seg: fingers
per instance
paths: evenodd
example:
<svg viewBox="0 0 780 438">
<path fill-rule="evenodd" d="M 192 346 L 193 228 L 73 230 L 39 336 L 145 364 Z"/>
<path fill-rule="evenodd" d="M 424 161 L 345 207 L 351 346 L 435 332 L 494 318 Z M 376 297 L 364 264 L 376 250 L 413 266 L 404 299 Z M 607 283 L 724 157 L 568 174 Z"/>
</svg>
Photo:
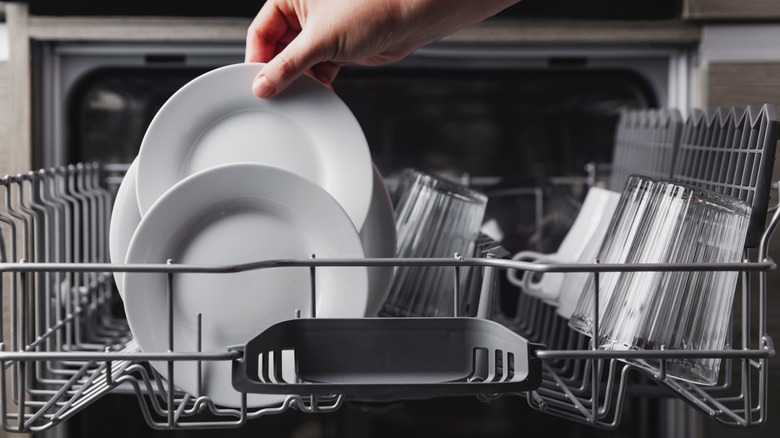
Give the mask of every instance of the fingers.
<svg viewBox="0 0 780 438">
<path fill-rule="evenodd" d="M 340 69 L 341 65 L 330 61 L 315 64 L 311 69 L 313 75 L 316 79 L 332 89 L 331 84 L 335 79 Z"/>
<path fill-rule="evenodd" d="M 267 62 L 273 58 L 276 53 L 276 48 L 279 40 L 284 38 L 292 30 L 282 10 L 277 6 L 276 2 L 271 1 L 267 1 L 262 7 L 248 29 L 246 39 L 245 62 Z"/>
<path fill-rule="evenodd" d="M 317 45 L 312 43 L 305 30 L 295 38 L 279 53 L 268 61 L 267 65 L 262 69 L 252 86 L 254 94 L 262 98 L 272 97 L 285 89 L 296 79 L 316 65 L 324 60 L 322 52 Z M 331 81 L 339 69 L 327 68 L 319 68 L 324 79 Z"/>
</svg>

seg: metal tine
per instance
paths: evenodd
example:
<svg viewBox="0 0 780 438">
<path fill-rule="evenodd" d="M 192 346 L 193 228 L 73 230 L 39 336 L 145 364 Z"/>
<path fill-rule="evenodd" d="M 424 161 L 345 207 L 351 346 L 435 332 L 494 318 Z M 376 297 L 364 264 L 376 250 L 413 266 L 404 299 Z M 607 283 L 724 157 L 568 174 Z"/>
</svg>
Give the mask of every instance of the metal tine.
<svg viewBox="0 0 780 438">
<path fill-rule="evenodd" d="M 754 108 L 748 106 L 745 112 L 745 118 L 744 125 L 753 127 L 755 122 L 759 125 L 759 129 L 750 129 L 751 135 L 751 140 L 745 149 L 748 149 L 747 156 L 751 158 L 750 162 L 746 164 L 745 171 L 746 177 L 743 181 L 743 186 L 753 187 L 757 187 L 758 183 L 758 179 L 761 174 L 760 162 L 761 154 L 758 150 L 775 147 L 772 143 L 773 139 L 767 138 L 767 131 L 764 121 L 767 117 L 766 108 L 762 107 L 759 111 L 758 109 L 759 114 L 753 114 Z M 748 201 L 752 205 L 755 199 L 751 197 Z"/>
<path fill-rule="evenodd" d="M 89 262 L 89 247 L 88 212 L 84 208 L 85 201 L 78 193 L 74 183 L 75 166 L 70 166 L 58 168 L 58 190 L 65 202 L 67 215 L 71 220 L 70 229 L 74 234 L 78 232 L 78 238 L 73 238 L 71 250 L 71 260 L 75 263 Z M 74 313 L 77 318 L 74 324 L 74 340 L 77 348 L 89 349 L 91 345 L 83 343 L 89 333 L 84 321 L 86 307 L 89 303 L 87 293 L 90 284 L 89 273 L 80 273 L 72 273 L 73 282 L 70 286 L 70 293 L 74 303 Z M 98 345 L 91 348 L 99 348 Z"/>
<path fill-rule="evenodd" d="M 16 250 L 20 252 L 14 255 L 14 259 L 19 262 L 29 262 L 31 258 L 30 229 L 31 225 L 26 215 L 22 214 L 16 209 L 15 204 L 18 206 L 20 202 L 21 190 L 21 179 L 18 175 L 8 178 L 5 201 L 6 212 L 14 223 L 13 230 L 21 229 L 21 235 L 22 241 L 18 244 Z M 13 309 L 17 309 L 20 317 L 14 326 L 19 343 L 17 350 L 23 349 L 31 342 L 30 338 L 32 334 L 30 327 L 31 323 L 27 309 L 29 309 L 29 295 L 28 290 L 31 286 L 29 275 L 25 274 L 19 274 L 21 280 L 19 283 L 18 296 L 16 299 L 16 304 Z"/>
<path fill-rule="evenodd" d="M 582 376 L 584 375 L 586 380 L 589 375 L 587 367 L 589 362 L 579 359 L 569 359 L 567 364 L 568 370 L 565 367 L 561 375 L 564 381 L 573 382 L 581 382 L 584 380 Z M 580 333 L 570 330 L 571 334 L 571 349 L 582 350 L 587 348 L 588 344 L 588 338 Z"/>
<path fill-rule="evenodd" d="M 42 205 L 46 207 L 48 220 L 47 237 L 50 262 L 68 262 L 68 250 L 70 243 L 69 233 L 66 232 L 68 220 L 65 214 L 65 208 L 57 198 L 57 177 L 55 169 L 45 169 L 38 172 L 39 190 L 39 198 Z M 71 306 L 63 292 L 68 292 L 67 287 L 71 282 L 69 273 L 55 272 L 51 283 L 47 284 L 48 294 L 46 309 L 49 313 L 48 323 L 51 328 L 63 321 L 63 328 L 56 331 L 55 340 L 55 351 L 61 351 L 70 347 L 72 334 L 72 314 L 70 310 Z M 48 372 L 57 375 L 71 375 L 72 371 L 57 365 L 53 362 L 48 362 L 47 367 Z"/>
<path fill-rule="evenodd" d="M 43 249 L 43 262 L 58 262 L 62 260 L 62 243 L 59 231 L 63 220 L 61 211 L 58 205 L 51 200 L 51 192 L 52 176 L 47 170 L 40 170 L 33 175 L 33 179 L 37 196 L 34 197 L 36 201 L 35 206 L 41 213 L 42 224 L 41 231 L 41 245 Z M 44 286 L 45 314 L 47 327 L 53 327 L 58 322 L 63 320 L 62 310 L 63 306 L 60 288 L 64 274 L 60 272 L 47 272 Z M 47 343 L 48 348 L 58 351 L 62 349 L 65 341 L 62 330 L 55 330 L 54 345 Z"/>
<path fill-rule="evenodd" d="M 66 230 L 73 233 L 72 259 L 73 263 L 82 263 L 91 261 L 87 255 L 89 243 L 88 228 L 89 224 L 87 220 L 88 212 L 84 210 L 86 206 L 83 198 L 78 192 L 75 186 L 74 176 L 75 166 L 70 165 L 66 167 L 58 169 L 61 173 L 62 179 L 59 188 L 59 194 L 67 204 L 69 213 L 72 221 L 70 230 Z M 74 284 L 72 285 L 71 290 L 78 291 L 89 283 L 88 277 L 89 273 L 73 273 Z"/>
<path fill-rule="evenodd" d="M 11 347 L 13 351 L 19 351 L 20 347 L 20 343 L 18 325 L 19 307 L 18 298 L 20 285 L 18 280 L 19 276 L 13 273 L 10 276 L 10 290 L 8 294 L 10 301 L 10 332 L 6 338 L 5 328 L 3 328 L 3 344 L 9 338 L 11 342 Z M 3 257 L 5 262 L 18 262 L 18 240 L 17 227 L 15 221 L 11 218 L 0 213 L 0 223 L 6 224 L 9 231 L 8 237 L 11 243 L 10 260 L 8 252 L 4 252 Z M 18 384 L 12 384 L 12 397 L 15 404 L 20 405 L 20 394 L 25 393 L 19 389 L 20 376 L 20 368 L 18 364 L 14 363 L 12 371 L 12 380 Z M 11 177 L 7 176 L 0 179 L 0 183 L 4 188 L 4 206 L 6 212 L 10 207 L 10 193 Z M 7 299 L 3 297 L 3 306 Z"/>
<path fill-rule="evenodd" d="M 80 226 L 82 220 L 78 201 L 67 192 L 70 170 L 65 167 L 58 167 L 54 169 L 55 173 L 54 177 L 56 192 L 58 199 L 64 210 L 65 226 L 65 235 L 72 234 L 72 238 L 66 241 L 65 263 L 73 263 L 81 260 L 82 238 Z M 72 343 L 74 349 L 90 349 L 90 347 L 82 344 L 82 312 L 80 311 L 85 303 L 81 294 L 81 289 L 84 280 L 80 274 L 70 272 L 65 275 L 69 276 L 70 281 L 65 284 L 67 299 L 66 306 L 71 305 L 66 313 L 74 315 L 72 326 Z"/>
<path fill-rule="evenodd" d="M 527 327 L 527 317 L 530 315 L 528 307 L 530 304 L 529 297 L 525 294 L 519 291 L 518 292 L 518 299 L 516 309 L 516 313 L 512 320 L 512 328 L 521 335 L 525 335 Z"/>
<path fill-rule="evenodd" d="M 561 376 L 558 378 L 562 381 L 569 387 L 571 391 L 577 394 L 589 394 L 592 388 L 590 383 L 594 376 L 591 370 L 595 364 L 592 360 L 585 359 L 581 359 L 576 361 L 577 366 L 575 371 L 568 379 Z"/>
<path fill-rule="evenodd" d="M 30 208 L 35 212 L 38 218 L 36 230 L 36 241 L 39 253 L 36 261 L 48 262 L 53 260 L 52 254 L 55 250 L 56 241 L 50 237 L 53 230 L 52 220 L 55 215 L 51 214 L 53 207 L 44 203 L 43 171 L 27 173 L 31 185 L 30 199 Z M 43 344 L 47 351 L 58 351 L 61 344 L 61 330 L 52 330 L 55 321 L 52 309 L 52 282 L 58 283 L 59 273 L 43 272 L 37 285 L 38 306 L 36 306 L 37 317 L 41 330 L 41 336 L 46 336 Z M 41 373 L 50 369 L 51 363 L 46 360 L 39 369 Z M 41 378 L 42 383 L 46 383 L 48 379 Z"/>
<path fill-rule="evenodd" d="M 527 337 L 530 339 L 536 340 L 536 330 L 538 326 L 538 321 L 540 317 L 541 310 L 542 304 L 541 300 L 531 297 L 529 309 L 530 315 L 528 315 L 527 333 Z"/>
<path fill-rule="evenodd" d="M 747 113 L 737 114 L 737 109 L 732 107 L 722 122 L 722 129 L 726 131 L 726 137 L 722 143 L 721 160 L 721 166 L 717 174 L 712 173 L 709 179 L 724 187 L 723 193 L 747 201 L 752 205 L 752 200 L 742 195 L 743 187 L 750 187 L 750 176 L 752 172 L 752 161 L 761 162 L 746 150 L 748 145 L 743 142 L 746 134 L 750 138 L 751 129 L 739 128 L 739 120 Z M 743 179 L 747 177 L 747 182 Z"/>
<path fill-rule="evenodd" d="M 55 249 L 52 254 L 52 262 L 59 262 L 70 263 L 69 253 L 71 236 L 66 230 L 70 223 L 65 211 L 65 207 L 57 195 L 57 177 L 55 169 L 48 169 L 43 171 L 43 188 L 42 199 L 53 208 L 53 218 L 50 239 Z M 60 321 L 71 315 L 72 307 L 68 299 L 70 295 L 69 290 L 71 279 L 70 273 L 64 272 L 55 276 L 55 282 L 52 286 L 52 293 L 55 298 L 54 312 L 56 321 Z M 58 349 L 69 348 L 72 344 L 72 328 L 70 323 L 65 326 L 61 345 Z M 63 291 L 69 292 L 65 297 Z"/>
<path fill-rule="evenodd" d="M 565 321 L 557 315 L 555 309 L 553 309 L 549 326 L 549 333 L 543 338 L 545 344 L 550 349 L 554 349 L 556 350 L 565 348 L 565 343 L 567 339 L 565 328 Z M 550 365 L 552 369 L 557 369 L 555 364 L 561 364 L 566 361 L 560 360 L 556 361 L 551 361 Z"/>
<path fill-rule="evenodd" d="M 59 188 L 60 194 L 68 204 L 69 212 L 72 216 L 72 225 L 71 229 L 75 236 L 73 247 L 73 259 L 75 263 L 82 262 L 92 262 L 94 252 L 93 248 L 94 242 L 91 229 L 95 227 L 95 216 L 91 210 L 88 198 L 83 194 L 84 190 L 79 181 L 79 175 L 83 170 L 77 166 L 71 165 L 66 168 L 59 168 L 58 171 L 62 178 Z M 78 318 L 74 325 L 75 333 L 75 340 L 77 348 L 88 350 L 101 350 L 112 340 L 100 333 L 94 323 L 95 312 L 91 312 L 82 320 L 83 310 L 75 313 Z M 94 306 L 94 290 L 97 285 L 95 274 L 86 272 L 79 275 L 74 273 L 74 283 L 71 287 L 71 293 L 78 304 L 77 309 Z"/>
<path fill-rule="evenodd" d="M 18 202 L 20 210 L 30 218 L 28 237 L 28 261 L 37 262 L 41 261 L 41 229 L 42 225 L 40 212 L 36 211 L 34 203 L 35 187 L 34 175 L 31 171 L 19 176 L 18 191 L 19 191 Z M 46 306 L 46 299 L 41 295 L 41 291 L 45 290 L 46 275 L 42 273 L 37 273 L 30 276 L 29 290 L 30 307 L 33 317 L 33 321 L 31 325 L 30 342 L 40 339 L 46 333 L 47 327 L 42 306 Z M 43 375 L 44 368 L 36 361 L 31 363 L 34 370 L 34 375 L 38 382 L 44 383 L 46 379 Z M 35 348 L 41 349 L 41 346 Z"/>
<path fill-rule="evenodd" d="M 570 377 L 566 378 L 561 375 L 560 379 L 568 384 L 573 392 L 580 394 L 586 394 L 593 390 L 591 379 L 609 379 L 613 378 L 614 370 L 610 370 L 607 374 L 604 374 L 604 368 L 600 365 L 600 361 L 596 362 L 590 359 L 571 360 L 574 365 Z M 587 338 L 583 335 L 579 336 L 581 342 L 578 346 L 577 350 L 585 349 L 590 342 L 584 342 Z"/>
<path fill-rule="evenodd" d="M 524 293 L 520 293 L 518 300 L 517 323 L 515 327 L 516 331 L 527 338 L 531 339 L 530 334 L 533 328 L 533 324 L 535 315 L 534 314 L 538 306 L 538 301 Z"/>
<path fill-rule="evenodd" d="M 557 316 L 555 307 L 545 303 L 543 303 L 544 317 L 541 331 L 539 337 L 543 343 L 548 344 L 555 342 L 554 332 L 556 319 Z"/>
<path fill-rule="evenodd" d="M 21 190 L 20 185 L 21 179 L 19 175 L 5 177 L 5 210 L 8 215 L 4 220 L 10 227 L 11 231 L 13 260 L 18 263 L 24 263 L 29 261 L 30 253 L 30 224 L 28 218 L 17 210 Z M 11 322 L 11 330 L 12 344 L 15 351 L 24 351 L 29 343 L 33 331 L 30 327 L 32 323 L 28 310 L 30 306 L 30 279 L 32 275 L 28 273 L 12 273 L 11 307 L 12 311 Z M 32 365 L 29 361 L 15 365 L 13 372 L 16 380 L 13 397 L 18 406 L 18 415 L 25 411 L 33 381 Z M 21 237 L 22 241 L 18 242 Z"/>
<path fill-rule="evenodd" d="M 101 227 L 99 215 L 102 208 L 99 202 L 97 193 L 90 186 L 92 179 L 92 165 L 87 166 L 79 163 L 73 176 L 75 187 L 84 199 L 85 203 L 85 219 L 89 225 L 87 228 L 88 232 L 89 244 L 88 260 L 91 262 L 102 262 L 98 252 L 100 245 L 98 240 L 102 237 L 99 232 Z M 97 273 L 93 272 L 93 281 L 97 278 Z"/>
<path fill-rule="evenodd" d="M 596 373 L 601 377 L 592 384 L 587 380 L 583 380 L 579 388 L 566 382 L 545 365 L 549 376 L 553 377 L 548 384 L 542 387 L 548 390 L 539 390 L 544 394 L 562 399 L 572 396 L 576 396 L 584 406 L 590 408 L 590 415 L 602 418 L 609 413 L 613 404 L 615 395 L 621 396 L 615 392 L 615 379 L 619 373 L 623 379 L 623 366 L 614 359 L 609 361 L 609 365 L 605 366 L 601 362 L 597 366 Z M 595 365 L 589 359 L 587 368 Z M 559 392 L 563 385 L 567 389 L 563 392 Z M 604 391 L 600 391 L 603 385 Z M 624 385 L 618 385 L 619 388 Z"/>
<path fill-rule="evenodd" d="M 95 202 L 97 217 L 96 238 L 95 240 L 98 244 L 96 248 L 96 262 L 109 262 L 108 233 L 108 227 L 112 206 L 112 196 L 110 192 L 104 188 L 101 183 L 103 179 L 101 166 L 96 163 L 85 165 L 85 170 L 82 175 L 85 189 L 90 193 Z M 111 312 L 101 312 L 103 323 L 111 330 L 120 330 L 124 332 L 128 331 L 127 322 L 116 318 L 111 318 Z M 114 290 L 113 285 L 113 276 L 102 273 L 103 280 L 102 295 L 107 302 L 106 306 L 113 295 Z"/>
<path fill-rule="evenodd" d="M 70 193 L 73 168 L 61 166 L 52 169 L 52 188 L 54 192 L 52 200 L 61 207 L 63 220 L 63 232 L 65 243 L 64 259 L 65 263 L 78 263 L 84 260 L 83 253 L 83 244 L 84 236 L 82 227 L 83 216 L 78 199 Z M 66 317 L 71 318 L 71 322 L 66 327 L 66 341 L 71 348 L 83 350 L 100 347 L 82 343 L 83 327 L 82 318 L 87 309 L 81 292 L 86 276 L 71 272 L 66 272 L 65 276 L 66 280 L 60 287 L 60 293 L 65 296 Z M 63 362 L 64 366 L 78 366 L 79 362 Z"/>
<path fill-rule="evenodd" d="M 546 324 L 549 307 L 540 299 L 535 299 L 537 309 L 532 318 L 530 325 L 530 329 L 528 337 L 539 342 L 544 342 L 545 339 L 544 328 Z"/>
<path fill-rule="evenodd" d="M 25 179 L 23 175 L 18 175 L 10 178 L 11 186 L 14 186 L 15 190 L 9 190 L 7 200 L 7 212 L 22 224 L 23 243 L 21 256 L 23 260 L 36 261 L 35 246 L 36 242 L 33 238 L 35 225 L 34 220 L 37 214 L 26 206 L 24 202 L 25 195 L 24 188 Z M 19 326 L 19 334 L 21 341 L 20 348 L 28 352 L 37 337 L 38 328 L 34 316 L 38 315 L 35 297 L 36 281 L 36 274 L 23 274 L 21 285 L 20 310 L 21 320 Z M 34 381 L 44 381 L 36 378 L 41 377 L 41 370 L 37 362 L 28 361 L 23 364 L 28 381 L 26 385 L 28 394 L 33 396 L 41 393 L 34 388 Z M 11 200 L 13 193 L 17 193 L 15 201 Z"/>
<path fill-rule="evenodd" d="M 95 244 L 93 227 L 96 225 L 92 215 L 91 206 L 91 200 L 87 197 L 80 180 L 80 175 L 83 171 L 83 165 L 68 165 L 66 192 L 78 202 L 73 206 L 80 210 L 79 223 L 74 223 L 74 228 L 81 228 L 81 251 L 80 258 L 85 262 L 90 263 L 95 261 L 93 255 L 93 247 Z M 79 286 L 91 290 L 96 276 L 96 272 L 84 272 Z"/>
<path fill-rule="evenodd" d="M 90 202 L 91 220 L 93 225 L 90 229 L 92 233 L 92 240 L 93 244 L 91 261 L 96 262 L 108 262 L 106 243 L 108 239 L 106 232 L 106 225 L 111 214 L 106 209 L 111 205 L 105 201 L 110 194 L 100 188 L 100 166 L 91 164 L 83 165 L 79 164 L 77 167 L 78 171 L 77 176 L 78 182 L 78 186 Z M 95 273 L 96 277 L 102 276 Z"/>
<path fill-rule="evenodd" d="M 289 408 L 297 404 L 300 409 L 306 406 L 298 396 L 288 396 L 280 407 L 262 408 L 251 413 L 247 411 L 245 397 L 242 401 L 242 406 L 238 409 L 225 409 L 216 407 L 208 397 L 202 396 L 191 402 L 191 409 L 180 411 L 184 414 L 191 415 L 202 414 L 202 408 L 206 408 L 211 414 L 220 417 L 235 417 L 239 419 L 235 422 L 220 421 L 188 423 L 177 423 L 178 428 L 216 428 L 240 426 L 249 418 L 258 418 L 262 416 L 283 413 Z M 158 403 L 158 397 L 164 400 L 168 398 L 167 392 L 160 376 L 153 368 L 151 372 L 156 385 L 150 380 L 147 370 L 139 365 L 132 365 L 128 369 L 128 373 L 138 374 L 140 381 L 145 387 L 142 389 L 137 378 L 120 377 L 117 382 L 124 380 L 132 385 L 145 413 L 145 418 L 148 424 L 154 428 L 167 429 L 167 423 L 155 422 L 152 418 L 148 403 L 150 403 L 156 415 L 167 417 L 170 411 Z M 323 408 L 329 410 L 336 410 L 341 404 L 344 398 L 338 397 L 333 405 Z M 178 403 L 184 399 L 176 398 Z M 176 411 L 175 405 L 170 408 Z M 145 394 L 153 395 L 146 398 Z"/>
<path fill-rule="evenodd" d="M 547 328 L 550 316 L 550 312 L 551 308 L 541 300 L 537 299 L 538 312 L 537 313 L 536 318 L 531 326 L 532 328 L 529 334 L 529 338 L 536 340 L 543 343 L 547 341 Z"/>
<path fill-rule="evenodd" d="M 103 243 L 99 246 L 98 257 L 99 261 L 109 261 L 108 232 L 108 226 L 112 208 L 112 201 L 113 197 L 109 191 L 105 189 L 101 183 L 102 179 L 102 169 L 98 164 L 93 164 L 89 179 L 88 180 L 90 190 L 95 194 L 98 201 L 98 225 L 98 241 Z"/>
<path fill-rule="evenodd" d="M 556 343 L 549 346 L 550 349 L 569 350 L 575 349 L 576 341 L 578 337 L 579 333 L 568 328 L 567 320 L 563 318 L 559 318 L 558 321 L 555 339 L 557 339 Z M 548 362 L 549 366 L 557 372 L 561 376 L 568 376 L 574 365 L 574 361 L 571 359 L 560 359 L 562 360 L 550 361 Z"/>
<path fill-rule="evenodd" d="M 96 242 L 94 229 L 98 226 L 95 213 L 93 211 L 93 202 L 84 189 L 82 179 L 84 169 L 82 164 L 68 166 L 68 190 L 79 202 L 81 210 L 81 222 L 80 226 L 82 230 L 83 242 L 81 258 L 87 262 L 95 262 L 95 250 Z M 87 337 L 85 342 L 89 344 L 107 345 L 110 341 L 110 334 L 103 334 L 99 326 L 94 323 L 99 316 L 98 312 L 90 312 L 86 322 L 86 327 L 83 332 Z M 87 300 L 86 305 L 93 307 L 97 305 L 98 274 L 94 272 L 85 272 L 82 278 L 81 292 Z"/>
</svg>

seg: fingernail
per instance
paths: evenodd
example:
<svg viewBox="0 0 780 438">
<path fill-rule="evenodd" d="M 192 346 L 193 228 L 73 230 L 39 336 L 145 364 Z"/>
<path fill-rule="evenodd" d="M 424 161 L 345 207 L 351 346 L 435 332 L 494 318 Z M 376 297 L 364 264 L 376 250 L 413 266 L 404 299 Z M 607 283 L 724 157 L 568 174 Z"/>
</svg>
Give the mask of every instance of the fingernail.
<svg viewBox="0 0 780 438">
<path fill-rule="evenodd" d="M 252 88 L 255 95 L 261 98 L 268 98 L 272 96 L 276 93 L 276 88 L 270 85 L 269 81 L 267 80 L 266 76 L 262 75 L 255 79 L 252 85 Z"/>
</svg>

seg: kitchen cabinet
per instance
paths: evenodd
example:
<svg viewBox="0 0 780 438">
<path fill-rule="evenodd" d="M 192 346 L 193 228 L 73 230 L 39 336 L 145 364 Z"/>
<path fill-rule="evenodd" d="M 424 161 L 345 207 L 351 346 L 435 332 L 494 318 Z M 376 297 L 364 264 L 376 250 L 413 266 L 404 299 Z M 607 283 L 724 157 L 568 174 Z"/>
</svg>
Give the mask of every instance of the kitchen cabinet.
<svg viewBox="0 0 780 438">
<path fill-rule="evenodd" d="M 742 0 L 738 1 L 730 0 L 685 0 L 683 10 L 683 18 L 694 20 L 736 20 L 734 19 L 761 20 L 780 19 L 780 3 L 776 0 Z"/>
</svg>

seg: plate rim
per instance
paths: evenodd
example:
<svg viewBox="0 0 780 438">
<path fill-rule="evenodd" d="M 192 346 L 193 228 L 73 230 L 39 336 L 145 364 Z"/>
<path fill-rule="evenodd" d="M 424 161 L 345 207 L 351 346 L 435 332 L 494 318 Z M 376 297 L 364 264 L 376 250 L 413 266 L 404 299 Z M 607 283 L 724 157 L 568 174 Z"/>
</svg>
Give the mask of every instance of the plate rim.
<svg viewBox="0 0 780 438">
<path fill-rule="evenodd" d="M 118 189 L 113 205 L 109 222 L 109 257 L 112 264 L 125 263 L 126 258 L 130 243 L 141 219 L 141 215 L 137 205 L 137 198 L 135 188 L 135 182 L 137 174 L 137 158 L 135 158 L 128 168 Z M 113 275 L 119 295 L 123 300 L 124 296 L 123 280 L 124 272 L 114 271 Z M 132 219 L 134 226 L 132 230 L 125 226 L 118 229 L 117 224 L 126 225 L 130 222 L 126 219 Z M 129 235 L 128 243 L 120 248 L 116 247 L 121 243 L 117 239 L 123 239 Z"/>
<path fill-rule="evenodd" d="M 298 183 L 316 193 L 323 203 L 330 206 L 332 211 L 323 212 L 320 204 L 317 208 L 318 220 L 311 223 L 320 222 L 325 215 L 341 216 L 336 221 L 342 229 L 335 231 L 329 228 L 338 244 L 348 247 L 348 254 L 364 254 L 362 243 L 358 233 L 348 216 L 336 201 L 324 189 L 300 176 L 280 167 L 253 163 L 232 163 L 206 169 L 189 176 L 178 183 L 159 199 L 144 217 L 135 232 L 126 257 L 126 263 L 161 263 L 149 260 L 154 258 L 144 241 L 159 223 L 157 216 L 167 214 L 182 207 L 171 207 L 183 191 L 193 191 L 206 180 L 221 177 L 230 172 L 238 180 L 236 170 L 262 173 L 263 169 L 272 171 L 274 180 L 279 181 L 282 174 L 289 181 L 297 179 Z M 165 279 L 158 274 L 127 273 L 124 277 L 124 305 L 127 319 L 137 343 L 142 350 L 155 351 L 167 351 L 166 341 L 167 325 L 167 312 L 163 309 L 156 309 L 155 304 L 165 300 Z M 368 280 L 367 267 L 356 268 L 352 273 L 358 279 L 360 291 L 353 291 L 353 296 L 362 296 L 362 304 L 353 306 L 349 312 L 324 313 L 320 317 L 361 317 L 365 315 L 368 298 Z M 197 389 L 191 382 L 194 365 L 180 362 L 177 366 L 175 385 L 192 393 Z M 248 407 L 261 407 L 279 403 L 285 396 L 273 397 L 266 395 L 254 397 L 250 394 L 247 399 Z M 178 351 L 187 351 L 188 346 L 181 344 L 182 336 L 187 336 L 183 324 L 178 324 L 176 332 Z M 281 185 L 245 185 L 256 192 L 268 193 Z M 161 291 L 151 291 L 137 287 L 136 283 L 145 284 L 149 281 L 163 285 Z M 230 401 L 217 394 L 216 398 L 212 397 L 215 403 L 225 406 L 236 406 L 238 399 Z M 192 216 L 213 214 L 205 205 L 191 211 Z M 229 376 L 218 377 L 218 385 L 231 385 Z M 165 367 L 152 365 L 165 376 Z M 318 296 L 322 298 L 322 290 L 318 287 Z M 230 362 L 224 362 L 223 366 L 229 368 Z M 154 276 L 157 280 L 142 280 Z M 149 297 L 159 297 L 149 303 Z M 214 374 L 224 374 L 223 368 Z M 154 332 L 163 333 L 155 338 Z M 202 202 L 208 202 L 206 195 Z"/>
<path fill-rule="evenodd" d="M 359 123 L 349 108 L 337 95 L 315 79 L 304 75 L 290 85 L 284 93 L 271 99 L 259 99 L 251 93 L 251 82 L 247 82 L 241 91 L 233 90 L 257 106 L 236 108 L 228 113 L 218 113 L 200 128 L 192 138 L 199 138 L 214 122 L 231 114 L 257 109 L 281 108 L 301 102 L 305 98 L 327 103 L 328 108 L 306 115 L 303 125 L 314 138 L 327 132 L 316 128 L 322 117 L 336 117 L 339 122 L 338 134 L 331 133 L 323 138 L 327 139 L 331 136 L 350 136 L 350 141 L 336 145 L 335 138 L 329 149 L 317 155 L 338 153 L 349 160 L 332 160 L 328 162 L 350 161 L 358 164 L 333 171 L 322 179 L 330 181 L 345 180 L 336 187 L 342 190 L 334 194 L 330 186 L 326 188 L 343 206 L 358 230 L 362 228 L 367 216 L 373 190 L 372 160 L 367 141 Z M 233 76 L 246 75 L 253 78 L 265 64 L 261 63 L 235 63 L 213 69 L 191 80 L 174 93 L 161 107 L 151 121 L 143 137 L 138 155 L 138 167 L 136 183 L 139 210 L 142 216 L 146 214 L 156 200 L 177 182 L 187 176 L 178 174 L 165 183 L 156 182 L 156 176 L 148 177 L 143 176 L 175 174 L 175 169 L 159 170 L 161 151 L 173 146 L 156 144 L 158 138 L 167 131 L 174 130 L 169 122 L 171 118 L 180 118 L 183 111 L 173 111 L 180 100 L 196 97 L 205 90 L 202 85 L 217 81 L 229 89 L 240 86 Z M 190 155 L 193 145 L 180 145 L 184 155 Z M 192 111 L 199 110 L 188 107 L 186 118 L 192 118 Z M 175 135 L 189 130 L 177 126 Z M 198 108 L 214 106 L 214 101 Z M 288 113 L 281 112 L 286 116 L 299 121 Z M 181 166 L 182 160 L 175 164 Z"/>
</svg>

